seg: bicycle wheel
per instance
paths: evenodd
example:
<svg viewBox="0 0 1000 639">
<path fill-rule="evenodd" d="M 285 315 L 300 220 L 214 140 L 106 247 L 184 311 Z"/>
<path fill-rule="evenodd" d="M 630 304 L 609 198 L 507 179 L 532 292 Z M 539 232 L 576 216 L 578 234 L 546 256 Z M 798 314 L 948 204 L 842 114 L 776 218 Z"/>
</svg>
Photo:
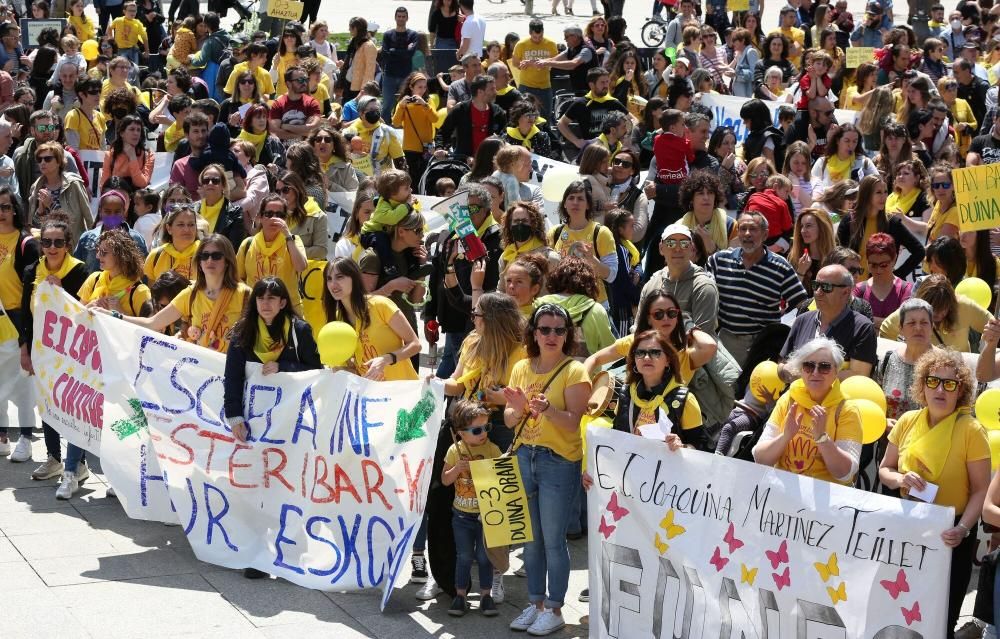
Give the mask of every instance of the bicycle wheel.
<svg viewBox="0 0 1000 639">
<path fill-rule="evenodd" d="M 656 20 L 648 20 L 643 26 L 641 30 L 641 38 L 644 44 L 648 47 L 659 48 L 664 42 L 666 34 L 666 24 Z"/>
</svg>

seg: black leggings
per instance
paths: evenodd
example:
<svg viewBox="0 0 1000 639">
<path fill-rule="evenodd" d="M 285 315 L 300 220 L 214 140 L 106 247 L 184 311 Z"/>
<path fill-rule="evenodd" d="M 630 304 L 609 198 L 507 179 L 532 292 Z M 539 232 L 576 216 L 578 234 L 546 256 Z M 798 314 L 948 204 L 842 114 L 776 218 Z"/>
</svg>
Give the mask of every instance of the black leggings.
<svg viewBox="0 0 1000 639">
<path fill-rule="evenodd" d="M 418 193 L 418 186 L 421 178 L 426 168 L 426 163 L 422 152 L 408 151 L 404 151 L 404 156 L 406 160 L 409 174 L 411 178 L 413 192 Z M 424 195 L 436 195 L 433 184 L 426 185 L 428 192 Z"/>
<path fill-rule="evenodd" d="M 964 598 L 970 581 L 977 543 L 977 535 L 978 523 L 969 534 L 953 551 L 950 574 L 948 610 L 946 633 L 947 639 L 953 639 L 955 626 L 959 617 Z M 960 521 L 960 517 L 955 518 L 956 525 Z"/>
<path fill-rule="evenodd" d="M 300 21 L 304 26 L 308 17 L 310 24 L 317 20 L 318 11 L 320 6 L 320 0 L 305 0 L 303 6 L 303 10 Z"/>
<path fill-rule="evenodd" d="M 44 440 L 47 454 L 51 456 L 57 461 L 61 461 L 60 434 L 47 423 L 48 422 L 43 421 L 42 423 Z"/>
</svg>

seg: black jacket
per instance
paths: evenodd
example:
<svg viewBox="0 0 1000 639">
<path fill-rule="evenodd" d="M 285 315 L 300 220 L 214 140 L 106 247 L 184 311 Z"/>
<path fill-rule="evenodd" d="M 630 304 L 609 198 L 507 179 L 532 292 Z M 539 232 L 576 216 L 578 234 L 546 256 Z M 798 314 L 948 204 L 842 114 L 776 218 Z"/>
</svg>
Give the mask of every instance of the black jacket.
<svg viewBox="0 0 1000 639">
<path fill-rule="evenodd" d="M 471 113 L 472 101 L 470 100 L 459 104 L 448 114 L 435 139 L 436 145 L 441 148 L 452 147 L 457 158 L 464 159 L 474 157 Z M 498 135 L 505 131 L 507 121 L 506 113 L 496 103 L 491 103 L 488 130 L 488 135 Z"/>
<path fill-rule="evenodd" d="M 673 432 L 677 433 L 684 445 L 692 446 L 700 451 L 711 452 L 711 443 L 704 425 L 700 425 L 694 428 L 687 429 L 681 428 L 681 419 L 686 401 L 690 392 L 686 386 L 677 386 L 669 392 L 663 405 L 659 410 L 668 409 L 668 416 L 675 426 Z M 632 433 L 630 422 L 630 413 L 633 421 L 639 410 L 633 408 L 629 384 L 625 384 L 619 389 L 617 406 L 613 422 L 613 428 L 620 431 Z M 644 402 L 665 391 L 666 383 L 654 387 L 651 392 L 646 390 L 644 383 L 640 380 L 637 390 L 637 394 Z M 678 404 L 675 408 L 674 402 Z"/>
<path fill-rule="evenodd" d="M 297 372 L 322 368 L 316 343 L 313 337 L 311 328 L 305 321 L 295 318 L 292 323 L 292 327 L 285 341 L 286 345 L 276 361 L 280 372 Z M 230 343 L 226 356 L 224 383 L 224 411 L 227 416 L 243 416 L 244 394 L 246 375 L 246 364 L 250 362 L 261 363 L 253 350 L 246 350 L 235 340 Z"/>
<path fill-rule="evenodd" d="M 903 224 L 899 216 L 888 217 L 888 227 L 886 231 L 895 241 L 897 248 L 906 248 L 909 252 L 910 256 L 903 264 L 894 271 L 895 275 L 904 279 L 916 270 L 923 260 L 925 255 L 924 246 Z M 850 243 L 852 216 L 842 220 L 837 229 L 837 241 L 838 245 L 850 248 L 855 251 L 860 253 L 860 245 L 856 246 Z"/>
<path fill-rule="evenodd" d="M 39 262 L 35 261 L 29 264 L 24 271 L 22 281 L 23 286 L 20 313 L 21 324 L 17 327 L 19 334 L 19 344 L 28 346 L 30 352 L 33 339 L 33 316 L 31 304 Z M 84 263 L 80 263 L 72 269 L 61 282 L 62 288 L 75 299 L 79 299 L 78 291 L 86 280 L 89 274 Z"/>
<path fill-rule="evenodd" d="M 247 233 L 243 221 L 243 212 L 242 207 L 227 200 L 223 200 L 222 209 L 216 222 L 216 227 L 213 232 L 220 234 L 228 238 L 232 244 L 234 251 L 238 250 L 239 246 L 247 236 Z M 201 216 L 201 210 L 202 202 L 197 202 L 197 212 Z"/>
<path fill-rule="evenodd" d="M 971 108 L 980 127 L 978 131 L 988 133 L 989 129 L 984 128 L 987 110 L 987 102 L 986 97 L 990 87 L 989 83 L 974 75 L 972 77 L 972 83 L 968 86 L 958 83 L 957 97 L 966 100 Z"/>
<path fill-rule="evenodd" d="M 471 330 L 471 296 L 472 292 L 470 280 L 473 263 L 464 259 L 455 259 L 454 265 L 458 286 L 451 289 L 445 288 L 444 279 L 448 264 L 449 243 L 455 238 L 455 233 L 444 230 L 431 240 L 429 246 L 433 267 L 428 288 L 428 295 L 422 315 L 424 322 L 435 319 L 439 322 L 441 333 L 464 333 Z M 502 252 L 500 226 L 494 225 L 485 231 L 481 238 L 487 250 L 486 263 L 486 273 L 483 285 L 484 291 L 495 291 L 499 281 L 499 258 Z"/>
</svg>

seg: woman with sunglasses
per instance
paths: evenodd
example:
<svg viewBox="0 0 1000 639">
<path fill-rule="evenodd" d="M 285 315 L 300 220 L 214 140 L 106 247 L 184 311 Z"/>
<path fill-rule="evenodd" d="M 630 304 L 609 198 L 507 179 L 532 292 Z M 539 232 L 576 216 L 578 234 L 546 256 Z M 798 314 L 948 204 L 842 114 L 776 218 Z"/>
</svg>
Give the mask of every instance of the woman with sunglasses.
<svg viewBox="0 0 1000 639">
<path fill-rule="evenodd" d="M 87 230 L 94 226 L 94 219 L 91 210 L 90 197 L 79 174 L 65 171 L 65 150 L 58 142 L 47 142 L 37 146 L 33 155 L 39 167 L 41 175 L 30 187 L 28 203 L 28 217 L 36 227 L 49 215 L 56 212 L 61 212 L 67 217 L 72 235 L 78 238 Z"/>
<path fill-rule="evenodd" d="M 236 257 L 231 244 L 224 236 L 214 234 L 197 243 L 194 261 L 197 266 L 193 282 L 152 317 L 124 316 L 120 319 L 154 331 L 162 331 L 180 321 L 189 328 L 179 337 L 187 341 L 224 354 L 229 347 L 230 331 L 240 318 L 251 289 L 238 279 Z"/>
<path fill-rule="evenodd" d="M 68 224 L 63 220 L 52 219 L 42 224 L 39 243 L 42 255 L 41 259 L 30 264 L 25 268 L 22 280 L 22 296 L 20 304 L 20 320 L 18 324 L 21 368 L 29 375 L 35 375 L 30 355 L 34 340 L 34 327 L 33 314 L 36 290 L 40 283 L 47 282 L 61 288 L 74 298 L 79 299 L 79 291 L 88 276 L 86 266 L 70 254 L 73 240 Z M 47 459 L 32 472 L 32 479 L 43 480 L 61 476 L 63 469 L 59 433 L 43 420 L 43 429 Z M 9 461 L 24 462 L 31 458 L 30 426 L 21 429 L 21 435 Z M 29 392 L 19 396 L 26 399 L 31 397 Z M 31 413 L 31 408 L 25 408 L 27 414 Z"/>
<path fill-rule="evenodd" d="M 326 189 L 331 192 L 355 192 L 358 188 L 358 180 L 357 173 L 348 161 L 348 147 L 342 135 L 328 124 L 321 124 L 308 136 L 307 141 L 313 148 L 319 161 L 321 170 L 326 181 Z"/>
<path fill-rule="evenodd" d="M 968 298 L 956 294 L 946 276 L 941 274 L 932 274 L 923 279 L 913 295 L 928 302 L 934 310 L 933 318 L 932 337 L 933 345 L 947 347 L 959 352 L 972 352 L 970 341 L 970 331 L 982 334 L 988 322 L 994 319 L 992 314 Z M 879 330 L 879 337 L 891 340 L 897 340 L 900 333 L 900 314 L 898 309 L 883 321 Z"/>
<path fill-rule="evenodd" d="M 892 272 L 899 253 L 895 242 L 887 233 L 875 233 L 866 242 L 866 253 L 871 276 L 865 281 L 855 286 L 853 294 L 857 297 L 868 301 L 872 309 L 872 320 L 877 330 L 884 320 L 901 306 L 903 302 L 911 297 L 914 283 L 901 279 Z"/>
<path fill-rule="evenodd" d="M 938 489 L 931 500 L 926 496 L 921 500 L 955 509 L 954 526 L 941 533 L 941 539 L 952 551 L 946 637 L 955 637 L 954 630 L 970 578 L 978 542 L 976 532 L 990 481 L 990 449 L 986 433 L 978 421 L 970 415 L 976 388 L 972 373 L 959 354 L 953 351 L 932 349 L 916 362 L 911 394 L 923 408 L 905 413 L 897 421 L 889 435 L 889 442 L 879 470 L 879 477 L 886 487 L 899 490 L 905 498 L 920 499 L 917 494 L 932 485 Z"/>
<path fill-rule="evenodd" d="M 275 189 L 284 201 L 289 212 L 287 222 L 289 229 L 302 243 L 307 259 L 318 260 L 326 260 L 328 253 L 328 225 L 327 214 L 307 192 L 307 188 L 301 177 L 293 171 L 284 171 L 279 176 Z M 308 148 L 304 143 L 296 143 L 301 145 Z M 291 156 L 292 147 L 288 151 Z"/>
<path fill-rule="evenodd" d="M 235 86 L 235 93 L 220 104 L 220 111 L 218 121 L 226 123 L 230 132 L 230 136 L 234 138 L 240 134 L 243 118 L 241 111 L 245 105 L 251 105 L 260 102 L 261 97 L 257 81 L 252 72 L 245 70 L 238 74 Z"/>
<path fill-rule="evenodd" d="M 949 108 L 951 121 L 956 135 L 956 143 L 959 153 L 959 158 L 965 158 L 972 140 L 978 130 L 979 124 L 968 102 L 964 99 L 958 97 L 958 81 L 951 77 L 942 77 L 938 82 L 937 87 L 941 98 Z"/>
<path fill-rule="evenodd" d="M 737 212 L 742 212 L 745 208 L 750 195 L 765 190 L 767 179 L 777 172 L 770 160 L 762 156 L 753 158 L 748 162 L 746 170 L 741 178 L 746 189 L 736 197 Z"/>
<path fill-rule="evenodd" d="M 843 350 L 835 341 L 826 337 L 816 337 L 791 354 L 784 369 L 797 378 L 779 399 L 753 452 L 755 462 L 790 472 L 850 486 L 859 466 L 862 430 L 860 413 L 842 394 L 837 374 L 844 362 Z"/>
<path fill-rule="evenodd" d="M 203 168 L 199 176 L 199 201 L 196 205 L 196 213 L 207 222 L 207 232 L 220 234 L 228 238 L 233 246 L 239 246 L 247 236 L 249 229 L 254 227 L 248 214 L 240 206 L 230 202 L 226 195 L 231 189 L 225 170 L 218 164 L 211 164 Z"/>
<path fill-rule="evenodd" d="M 514 430 L 516 452 L 529 502 L 529 510 L 534 529 L 534 540 L 524 546 L 524 566 L 527 573 L 529 604 L 509 626 L 514 630 L 527 630 L 531 635 L 542 636 L 554 632 L 565 625 L 561 613 L 569 581 L 570 560 L 566 537 L 574 501 L 572 497 L 580 490 L 582 449 L 580 421 L 586 409 L 591 391 L 590 380 L 582 364 L 571 358 L 575 345 L 574 325 L 569 315 L 562 307 L 552 304 L 541 304 L 532 316 L 525 327 L 524 342 L 528 358 L 516 363 L 504 392 L 507 402 L 504 417 L 505 424 Z"/>
<path fill-rule="evenodd" d="M 927 171 L 927 181 L 933 206 L 930 210 L 929 219 L 923 220 L 916 217 L 908 217 L 903 220 L 908 229 L 919 237 L 924 237 L 928 243 L 932 242 L 942 236 L 957 238 L 959 234 L 959 214 L 955 197 L 951 172 L 955 167 L 949 163 L 943 161 L 935 164 Z M 922 205 L 915 204 L 911 209 L 919 211 Z M 913 167 L 919 175 L 922 165 Z"/>
<path fill-rule="evenodd" d="M 193 282 L 197 274 L 196 254 L 200 245 L 198 234 L 197 214 L 193 205 L 174 205 L 161 222 L 159 245 L 149 253 L 144 266 L 144 272 L 148 282 L 153 282 L 164 272 L 171 270 Z"/>
<path fill-rule="evenodd" d="M 357 264 L 351 259 L 337 257 L 328 263 L 324 272 L 326 284 L 323 300 L 327 321 L 343 321 L 353 326 L 359 337 L 353 361 L 353 372 L 369 379 L 387 381 L 419 379 L 411 358 L 420 353 L 420 342 L 410 323 L 396 304 L 390 298 L 367 294 L 361 272 Z"/>
<path fill-rule="evenodd" d="M 616 202 L 616 208 L 624 209 L 632 213 L 634 219 L 633 224 L 633 242 L 641 248 L 649 223 L 649 212 L 648 199 L 643 190 L 639 185 L 640 163 L 639 153 L 631 149 L 623 148 L 611 161 L 609 188 L 612 202 Z"/>
<path fill-rule="evenodd" d="M 289 215 L 287 205 L 279 194 L 273 193 L 266 196 L 262 202 L 258 220 L 260 230 L 254 235 L 242 241 L 237 252 L 237 264 L 239 279 L 252 286 L 262 279 L 269 276 L 277 277 L 286 283 L 295 313 L 301 316 L 302 306 L 298 285 L 298 274 L 306 269 L 307 259 L 302 241 L 289 230 L 287 219 Z"/>
<path fill-rule="evenodd" d="M 110 150 L 106 153 L 98 184 L 103 188 L 114 177 L 128 186 L 130 192 L 147 187 L 151 179 L 155 157 L 154 153 L 146 149 L 144 127 L 141 119 L 135 115 L 129 115 L 118 121 L 116 138 Z"/>
<path fill-rule="evenodd" d="M 273 56 L 270 67 L 270 74 L 278 96 L 287 94 L 287 88 L 284 77 L 286 69 L 296 65 L 297 61 L 296 52 L 297 48 L 303 44 L 302 37 L 296 29 L 286 27 L 282 33 L 277 52 Z"/>
</svg>

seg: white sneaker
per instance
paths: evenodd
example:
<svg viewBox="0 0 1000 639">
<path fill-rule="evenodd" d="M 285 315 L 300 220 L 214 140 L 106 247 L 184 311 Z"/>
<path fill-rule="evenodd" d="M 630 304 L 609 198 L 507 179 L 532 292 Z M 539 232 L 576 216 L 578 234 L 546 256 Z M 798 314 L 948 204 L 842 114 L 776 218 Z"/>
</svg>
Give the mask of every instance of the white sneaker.
<svg viewBox="0 0 1000 639">
<path fill-rule="evenodd" d="M 419 589 L 415 595 L 416 599 L 423 601 L 427 601 L 435 599 L 443 591 L 438 585 L 432 576 L 429 575 L 425 584 Z"/>
<path fill-rule="evenodd" d="M 76 474 L 68 471 L 63 473 L 60 483 L 56 491 L 56 498 L 62 500 L 69 500 L 79 489 L 79 483 Z"/>
<path fill-rule="evenodd" d="M 490 594 L 495 604 L 499 605 L 503 603 L 505 598 L 505 592 L 503 582 L 503 575 L 497 572 L 494 572 L 493 579 L 493 583 Z"/>
<path fill-rule="evenodd" d="M 9 441 L 0 442 L 0 457 L 5 457 L 11 454 L 12 449 L 11 445 Z"/>
<path fill-rule="evenodd" d="M 41 464 L 32 472 L 31 476 L 33 480 L 45 480 L 60 476 L 63 472 L 64 466 L 62 462 L 55 460 L 52 456 L 48 456 L 45 462 Z"/>
<path fill-rule="evenodd" d="M 550 609 L 545 608 L 539 615 L 527 630 L 528 634 L 534 636 L 546 636 L 561 629 L 565 626 L 565 622 L 562 616 L 556 614 Z"/>
<path fill-rule="evenodd" d="M 78 465 L 76 473 L 77 481 L 82 486 L 85 482 L 91 475 L 89 468 L 85 461 L 81 461 Z"/>
<path fill-rule="evenodd" d="M 25 462 L 31 460 L 31 441 L 28 437 L 20 436 L 14 449 L 9 458 L 9 461 L 16 463 Z"/>
<path fill-rule="evenodd" d="M 541 614 L 534 604 L 529 604 L 516 619 L 510 623 L 509 628 L 516 631 L 524 631 L 529 629 L 540 615 Z"/>
</svg>

